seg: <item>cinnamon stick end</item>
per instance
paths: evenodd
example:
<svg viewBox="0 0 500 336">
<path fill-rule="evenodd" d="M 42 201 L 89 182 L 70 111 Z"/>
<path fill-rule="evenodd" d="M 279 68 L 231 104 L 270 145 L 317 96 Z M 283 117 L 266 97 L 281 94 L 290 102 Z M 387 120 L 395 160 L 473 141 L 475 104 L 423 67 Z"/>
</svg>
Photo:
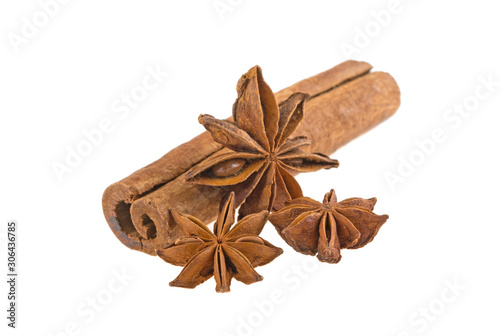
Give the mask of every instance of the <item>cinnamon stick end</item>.
<svg viewBox="0 0 500 336">
<path fill-rule="evenodd" d="M 115 236 L 126 246 L 131 249 L 141 251 L 150 254 L 154 254 L 154 250 L 146 248 L 143 245 L 141 236 L 133 224 L 130 213 L 131 203 L 138 194 L 135 188 L 129 186 L 121 182 L 117 182 L 109 186 L 104 192 L 102 200 L 103 213 L 108 224 Z"/>
</svg>

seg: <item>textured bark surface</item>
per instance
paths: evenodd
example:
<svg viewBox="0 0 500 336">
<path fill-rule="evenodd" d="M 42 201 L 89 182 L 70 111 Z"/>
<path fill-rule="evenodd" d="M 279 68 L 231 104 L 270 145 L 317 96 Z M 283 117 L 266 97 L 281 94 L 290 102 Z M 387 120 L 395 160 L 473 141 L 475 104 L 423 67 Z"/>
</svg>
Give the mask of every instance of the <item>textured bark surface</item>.
<svg viewBox="0 0 500 336">
<path fill-rule="evenodd" d="M 205 222 L 215 220 L 220 200 L 228 191 L 222 187 L 216 187 L 186 184 L 184 181 L 186 172 L 221 149 L 208 132 L 204 132 L 192 140 L 175 148 L 156 161 L 107 188 L 103 196 L 103 211 L 108 224 L 118 239 L 127 247 L 154 255 L 156 250 L 165 247 L 180 236 L 179 228 L 170 225 L 170 209 L 194 216 Z M 346 143 L 374 127 L 394 114 L 400 104 L 400 92 L 397 84 L 389 74 L 381 72 L 369 73 L 371 66 L 366 62 L 347 61 L 325 72 L 304 80 L 276 93 L 277 102 L 285 101 L 293 92 L 302 92 L 310 94 L 311 98 L 305 105 L 305 115 L 304 119 L 293 135 L 308 137 L 312 145 L 305 149 L 312 152 L 321 152 L 329 155 Z"/>
</svg>

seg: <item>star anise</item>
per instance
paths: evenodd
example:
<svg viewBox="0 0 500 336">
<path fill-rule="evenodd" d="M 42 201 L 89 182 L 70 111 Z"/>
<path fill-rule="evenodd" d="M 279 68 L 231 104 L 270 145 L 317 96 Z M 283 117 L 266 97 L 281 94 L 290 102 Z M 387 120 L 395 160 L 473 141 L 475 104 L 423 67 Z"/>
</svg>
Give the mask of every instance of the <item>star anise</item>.
<svg viewBox="0 0 500 336">
<path fill-rule="evenodd" d="M 310 255 L 317 255 L 318 260 L 330 263 L 337 263 L 341 260 L 340 248 L 356 249 L 362 247 L 372 241 L 380 228 L 388 219 L 387 215 L 377 215 L 372 212 L 376 202 L 376 198 L 367 199 L 357 198 L 350 198 L 337 203 L 337 198 L 333 189 L 326 194 L 322 203 L 306 197 L 297 198 L 289 202 L 287 206 L 279 211 L 271 214 L 268 219 L 275 227 L 284 240 L 298 252 Z"/>
<path fill-rule="evenodd" d="M 248 284 L 260 281 L 264 278 L 256 272 L 254 268 L 269 263 L 282 253 L 282 249 L 274 246 L 265 240 L 258 236 L 267 220 L 268 212 L 264 211 L 247 216 L 231 227 L 235 221 L 235 198 L 232 192 L 227 199 L 221 203 L 220 213 L 214 225 L 214 234 L 208 227 L 192 216 L 184 215 L 172 210 L 172 218 L 186 236 L 179 239 L 166 249 L 158 250 L 157 254 L 165 261 L 175 265 L 185 266 L 176 279 L 170 282 L 170 286 L 193 288 L 202 283 L 213 276 L 215 277 L 217 292 L 229 292 L 232 278 Z"/>
<path fill-rule="evenodd" d="M 338 161 L 321 154 L 304 152 L 300 148 L 311 143 L 304 137 L 289 138 L 303 118 L 303 106 L 309 95 L 302 93 L 293 94 L 278 106 L 274 94 L 263 78 L 260 67 L 255 66 L 242 76 L 237 85 L 238 97 L 233 106 L 233 116 L 234 122 L 217 119 L 209 115 L 201 115 L 198 120 L 211 134 L 214 140 L 226 147 L 216 156 L 209 158 L 186 174 L 186 182 L 215 186 L 231 186 L 230 189 L 236 192 L 237 204 L 244 202 L 240 208 L 239 215 L 241 217 L 264 210 L 277 210 L 284 206 L 286 201 L 302 196 L 302 190 L 292 174 L 303 172 L 310 172 L 325 168 L 338 167 Z"/>
</svg>

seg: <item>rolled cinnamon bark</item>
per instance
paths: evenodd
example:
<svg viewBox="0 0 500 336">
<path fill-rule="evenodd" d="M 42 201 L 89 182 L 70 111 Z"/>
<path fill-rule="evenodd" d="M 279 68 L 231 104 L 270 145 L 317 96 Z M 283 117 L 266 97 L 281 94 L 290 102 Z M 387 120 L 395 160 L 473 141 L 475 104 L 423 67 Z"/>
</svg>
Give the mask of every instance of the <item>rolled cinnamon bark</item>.
<svg viewBox="0 0 500 336">
<path fill-rule="evenodd" d="M 184 180 L 184 173 L 221 149 L 208 132 L 204 132 L 198 136 L 174 149 L 156 161 L 107 188 L 103 196 L 103 210 L 108 224 L 119 240 L 127 247 L 153 255 L 156 249 L 163 248 L 181 235 L 177 228 L 171 225 L 169 209 L 192 215 L 205 222 L 213 221 L 217 213 L 219 201 L 227 191 L 225 188 L 187 184 Z M 395 113 L 400 103 L 400 93 L 397 84 L 389 74 L 380 72 L 370 73 L 371 66 L 366 62 L 347 61 L 331 69 L 297 83 L 275 94 L 278 102 L 285 101 L 293 92 L 305 92 L 310 94 L 311 98 L 305 105 L 304 120 L 292 136 L 307 136 L 312 144 L 305 150 L 329 154 L 356 137 L 374 127 Z"/>
</svg>

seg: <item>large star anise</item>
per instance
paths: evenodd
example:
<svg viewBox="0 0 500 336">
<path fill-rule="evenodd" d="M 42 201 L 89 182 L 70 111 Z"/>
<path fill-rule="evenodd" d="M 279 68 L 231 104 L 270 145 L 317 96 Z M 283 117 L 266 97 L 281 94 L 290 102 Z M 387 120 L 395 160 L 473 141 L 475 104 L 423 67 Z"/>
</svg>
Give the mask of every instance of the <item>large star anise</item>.
<svg viewBox="0 0 500 336">
<path fill-rule="evenodd" d="M 302 119 L 304 102 L 310 97 L 306 94 L 300 93 L 293 94 L 278 106 L 274 94 L 263 78 L 260 67 L 255 66 L 242 76 L 237 85 L 238 97 L 233 107 L 233 122 L 217 119 L 209 115 L 201 115 L 198 120 L 211 134 L 214 140 L 226 147 L 217 155 L 206 160 L 186 174 L 186 182 L 215 186 L 229 186 L 236 192 L 237 204 L 243 203 L 239 212 L 240 218 L 249 214 L 265 210 L 277 210 L 284 206 L 286 201 L 302 196 L 302 190 L 292 174 L 303 172 L 310 172 L 325 168 L 337 167 L 339 162 L 321 154 L 304 152 L 300 148 L 311 143 L 304 137 L 289 138 Z"/>
<path fill-rule="evenodd" d="M 350 198 L 337 203 L 337 198 L 333 189 L 326 194 L 322 203 L 306 197 L 298 198 L 290 201 L 286 207 L 270 215 L 269 220 L 288 244 L 301 253 L 311 255 L 317 255 L 318 260 L 330 263 L 337 263 L 341 260 L 340 248 L 356 249 L 362 247 L 372 241 L 380 228 L 388 219 L 387 215 L 377 215 L 372 212 L 376 202 L 376 198 L 367 199 L 357 198 Z"/>
<path fill-rule="evenodd" d="M 258 236 L 267 220 L 268 212 L 264 211 L 247 216 L 241 220 L 232 228 L 231 227 L 235 221 L 235 206 L 234 193 L 231 193 L 226 201 L 222 202 L 218 218 L 214 225 L 214 234 L 208 227 L 192 216 L 180 214 L 171 209 L 172 218 L 184 233 L 185 237 L 179 239 L 173 244 L 165 249 L 158 250 L 157 254 L 165 261 L 175 265 L 185 266 L 176 279 L 170 282 L 170 286 L 193 288 L 210 278 L 215 277 L 217 292 L 229 292 L 232 277 L 248 285 L 264 278 L 256 272 L 254 268 L 269 263 L 282 253 L 282 249 L 274 246 Z"/>
</svg>

